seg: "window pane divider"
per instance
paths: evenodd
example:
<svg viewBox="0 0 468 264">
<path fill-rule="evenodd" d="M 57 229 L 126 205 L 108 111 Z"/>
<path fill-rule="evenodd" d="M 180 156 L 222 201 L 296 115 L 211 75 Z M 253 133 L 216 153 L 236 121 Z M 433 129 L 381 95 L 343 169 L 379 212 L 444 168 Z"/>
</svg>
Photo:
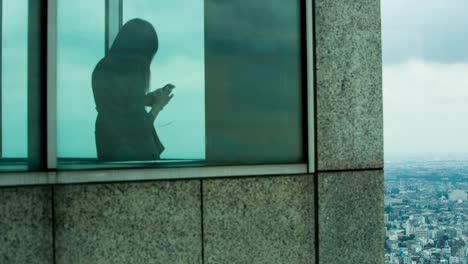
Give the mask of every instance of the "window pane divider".
<svg viewBox="0 0 468 264">
<path fill-rule="evenodd" d="M 57 167 L 57 0 L 48 0 L 47 15 L 47 108 L 47 152 L 47 168 L 54 171 Z"/>
<path fill-rule="evenodd" d="M 3 101 L 2 97 L 3 89 L 3 81 L 2 76 L 3 68 L 2 70 L 3 62 L 3 53 L 2 55 L 3 49 L 3 0 L 0 0 L 0 159 L 3 158 L 3 121 L 2 123 L 3 117 L 3 113 L 2 109 L 3 109 L 2 103 Z"/>
<path fill-rule="evenodd" d="M 308 173 L 315 173 L 315 135 L 315 107 L 314 70 L 314 47 L 314 43 L 313 39 L 314 35 L 313 20 L 313 13 L 312 0 L 306 0 L 306 45 L 307 83 L 307 113 L 308 127 L 307 131 L 308 153 Z"/>
</svg>

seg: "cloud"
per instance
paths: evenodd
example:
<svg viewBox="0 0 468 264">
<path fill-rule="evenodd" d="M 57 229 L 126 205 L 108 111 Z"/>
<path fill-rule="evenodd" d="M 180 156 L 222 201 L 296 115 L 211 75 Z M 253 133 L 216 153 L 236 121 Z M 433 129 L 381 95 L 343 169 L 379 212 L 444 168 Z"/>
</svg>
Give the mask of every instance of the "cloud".
<svg viewBox="0 0 468 264">
<path fill-rule="evenodd" d="M 20 32 L 26 35 L 27 33 L 28 19 L 24 19 L 28 17 L 28 0 L 3 0 L 2 5 L 3 13 L 2 26 L 3 34 L 9 38 L 14 37 Z"/>
<path fill-rule="evenodd" d="M 91 86 L 91 74 L 96 64 L 104 55 L 104 25 L 95 26 L 96 18 L 102 17 L 102 24 L 104 15 L 94 10 L 88 14 L 85 13 L 88 8 L 82 5 L 90 4 L 88 0 L 83 2 L 77 2 L 65 9 L 59 7 L 60 29 L 58 33 L 57 68 L 57 126 L 58 153 L 59 157 L 96 157 L 96 150 L 94 140 L 94 124 L 97 115 Z M 90 21 L 81 23 L 76 21 L 80 16 L 82 21 L 84 16 L 89 17 L 93 16 Z M 104 12 L 103 5 L 101 12 Z"/>
<path fill-rule="evenodd" d="M 468 115 L 468 63 L 448 64 L 425 62 L 418 60 L 412 60 L 398 65 L 384 65 L 383 72 L 385 149 L 386 156 L 414 154 L 429 154 L 438 155 L 468 152 L 468 141 L 465 137 L 468 133 L 468 123 L 466 119 Z"/>
<path fill-rule="evenodd" d="M 204 11 L 204 0 L 183 0 L 161 1 L 135 0 L 130 1 L 124 1 L 123 6 L 123 12 L 124 22 L 137 17 L 147 20 L 153 24 L 159 34 L 177 35 L 180 37 L 186 36 L 195 33 L 203 33 Z M 198 37 L 204 37 L 202 35 Z"/>
<path fill-rule="evenodd" d="M 204 93 L 204 60 L 195 60 L 189 57 L 174 54 L 172 58 L 168 59 L 162 63 L 158 63 L 156 55 L 155 61 L 152 65 L 152 80 L 151 78 L 152 89 L 156 89 L 162 87 L 169 82 L 181 88 L 181 92 L 198 93 Z"/>
<path fill-rule="evenodd" d="M 76 1 L 58 0 L 57 13 L 58 11 L 58 31 L 62 36 L 66 35 L 70 37 L 76 36 L 94 38 L 104 36 L 105 26 L 105 1 L 85 0 Z"/>
<path fill-rule="evenodd" d="M 2 125 L 2 145 L 3 157 L 27 157 L 27 20 L 23 19 L 27 14 L 27 1 L 23 0 L 3 0 L 3 18 L 2 59 L 2 92 L 2 115 L 1 119 Z"/>
<path fill-rule="evenodd" d="M 416 57 L 425 61 L 430 61 L 444 63 L 451 63 L 468 62 L 468 20 L 466 17 L 466 10 L 468 10 L 468 1 L 464 0 L 448 0 L 444 1 L 436 0 L 383 0 L 381 6 L 382 11 L 383 49 L 383 60 L 385 64 L 396 64 L 403 63 L 409 59 Z"/>
<path fill-rule="evenodd" d="M 158 34 L 160 47 L 153 61 L 152 68 L 151 90 L 164 86 L 167 83 L 173 83 L 176 87 L 172 101 L 165 107 L 156 121 L 155 126 L 161 140 L 167 149 L 162 153 L 162 158 L 184 158 L 203 159 L 205 155 L 205 97 L 204 62 L 205 56 L 204 49 L 205 45 L 204 38 L 204 0 L 183 0 L 161 1 L 133 0 L 124 2 L 123 11 L 124 21 L 137 17 L 147 20 L 154 25 Z"/>
<path fill-rule="evenodd" d="M 180 55 L 174 49 L 173 53 L 169 53 L 167 58 L 164 62 L 159 62 L 157 56 L 152 66 L 151 90 L 164 86 L 167 82 L 176 85 L 174 92 L 174 97 L 155 122 L 155 126 L 162 141 L 166 147 L 166 149 L 161 158 L 186 158 L 203 159 L 205 156 L 205 86 L 204 57 L 199 58 Z M 190 134 L 185 132 L 190 130 Z M 171 124 L 166 127 L 165 124 Z"/>
</svg>

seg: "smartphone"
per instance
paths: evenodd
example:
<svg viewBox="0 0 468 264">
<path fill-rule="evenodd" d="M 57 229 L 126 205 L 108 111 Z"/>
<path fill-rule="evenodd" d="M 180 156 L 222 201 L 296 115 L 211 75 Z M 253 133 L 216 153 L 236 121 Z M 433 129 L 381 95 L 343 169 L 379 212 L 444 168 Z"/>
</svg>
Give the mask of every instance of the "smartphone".
<svg viewBox="0 0 468 264">
<path fill-rule="evenodd" d="M 163 89 L 164 92 L 169 93 L 173 88 L 174 90 L 175 86 L 171 84 L 168 84 L 164 86 Z"/>
</svg>

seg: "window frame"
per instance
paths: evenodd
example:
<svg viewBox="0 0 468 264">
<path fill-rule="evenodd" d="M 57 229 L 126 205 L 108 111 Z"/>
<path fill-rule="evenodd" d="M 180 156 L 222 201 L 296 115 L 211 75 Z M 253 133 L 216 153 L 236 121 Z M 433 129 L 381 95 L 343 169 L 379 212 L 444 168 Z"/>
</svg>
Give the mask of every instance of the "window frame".
<svg viewBox="0 0 468 264">
<path fill-rule="evenodd" d="M 4 1 L 0 0 L 0 167 L 0 172 L 19 171 L 46 170 L 46 158 L 44 154 L 47 143 L 45 126 L 41 124 L 46 123 L 46 111 L 44 101 L 45 99 L 46 79 L 42 77 L 47 70 L 45 57 L 47 53 L 47 43 L 45 38 L 43 38 L 44 25 L 47 24 L 44 13 L 47 5 L 47 1 L 40 1 L 28 0 L 27 11 L 28 20 L 26 24 L 28 29 L 26 46 L 28 51 L 26 72 L 27 84 L 26 83 L 27 96 L 26 100 L 27 104 L 27 157 L 11 157 L 7 158 L 3 156 L 3 124 L 1 120 L 4 114 L 2 109 L 3 99 L 3 81 L 3 47 L 3 7 Z"/>
<path fill-rule="evenodd" d="M 57 0 L 29 0 L 29 2 L 41 2 L 40 20 L 41 38 L 40 42 L 44 44 L 41 51 L 46 53 L 39 65 L 46 66 L 46 70 L 40 71 L 42 79 L 40 93 L 46 93 L 46 98 L 40 98 L 44 112 L 41 120 L 45 121 L 42 138 L 40 145 L 44 146 L 45 153 L 41 152 L 42 158 L 38 171 L 18 172 L 0 172 L 0 186 L 42 185 L 84 183 L 137 181 L 158 180 L 190 179 L 275 175 L 311 174 L 315 172 L 315 122 L 314 35 L 313 0 L 301 0 L 301 13 L 302 52 L 305 53 L 302 62 L 304 110 L 304 136 L 303 140 L 307 150 L 305 154 L 305 162 L 293 164 L 232 165 L 198 166 L 191 165 L 179 167 L 157 167 L 147 166 L 116 168 L 92 168 L 88 170 L 63 170 L 58 168 L 57 145 L 57 17 Z M 119 28 L 122 26 L 122 14 L 123 0 L 105 0 L 105 42 L 104 46 L 106 52 L 116 33 L 108 29 L 112 26 Z M 28 155 L 31 155 L 29 149 L 32 144 L 28 143 Z M 28 86 L 28 96 L 32 87 Z M 0 14 L 1 10 L 2 0 L 0 0 Z M 28 116 L 28 127 L 31 122 Z M 116 20 L 115 13 L 119 13 Z M 109 13 L 114 12 L 114 17 Z"/>
<path fill-rule="evenodd" d="M 3 124 L 2 120 L 3 114 L 3 106 L 2 101 L 3 103 L 3 98 L 2 93 L 3 95 L 3 88 L 2 90 L 3 84 L 3 54 L 3 0 L 0 0 L 0 159 L 3 159 Z"/>
</svg>

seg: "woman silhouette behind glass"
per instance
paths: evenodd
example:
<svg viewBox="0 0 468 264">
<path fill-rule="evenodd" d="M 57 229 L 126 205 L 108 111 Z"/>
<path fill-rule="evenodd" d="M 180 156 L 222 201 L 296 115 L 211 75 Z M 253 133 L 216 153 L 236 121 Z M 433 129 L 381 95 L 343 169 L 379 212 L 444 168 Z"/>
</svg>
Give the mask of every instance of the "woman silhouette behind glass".
<svg viewBox="0 0 468 264">
<path fill-rule="evenodd" d="M 150 83 L 150 64 L 158 49 L 158 38 L 155 30 L 150 23 L 140 19 L 134 19 L 127 22 L 121 29 L 106 56 L 100 60 L 93 72 L 92 79 L 92 87 L 98 115 L 96 121 L 95 134 L 98 159 L 104 161 L 120 161 L 153 160 L 158 159 L 164 148 L 154 128 L 153 124 L 158 114 L 171 99 L 174 86 L 169 84 L 152 92 L 148 92 Z M 145 106 L 151 107 L 150 112 L 146 111 Z"/>
</svg>

